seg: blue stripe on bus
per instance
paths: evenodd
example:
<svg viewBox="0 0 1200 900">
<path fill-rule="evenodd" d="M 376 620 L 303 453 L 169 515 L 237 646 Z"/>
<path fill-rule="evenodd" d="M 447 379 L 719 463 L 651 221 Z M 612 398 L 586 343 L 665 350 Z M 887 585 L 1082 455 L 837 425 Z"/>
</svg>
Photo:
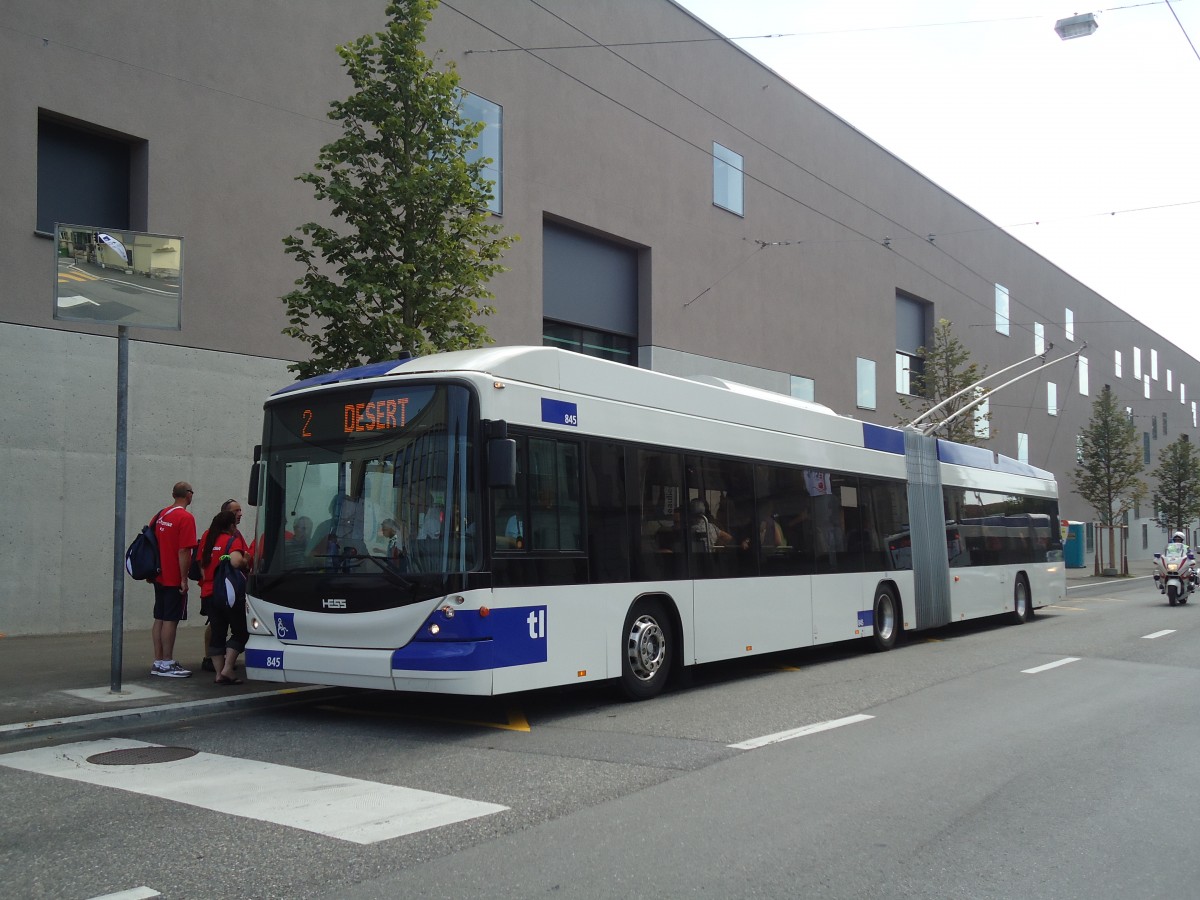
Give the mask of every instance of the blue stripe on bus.
<svg viewBox="0 0 1200 900">
<path fill-rule="evenodd" d="M 305 388 L 334 383 L 358 380 L 385 375 L 412 359 L 400 359 L 368 364 L 332 373 L 321 374 L 298 382 L 275 391 L 271 396 L 277 396 Z"/>
<path fill-rule="evenodd" d="M 440 671 L 474 671 L 547 662 L 547 611 L 546 606 L 492 609 L 486 618 L 463 612 L 448 620 L 439 612 L 434 613 L 420 631 L 422 639 L 415 640 L 392 653 L 392 668 L 403 670 Z M 439 623 L 439 639 L 429 639 L 429 624 Z M 464 639 L 463 634 L 485 629 L 489 636 Z"/>
<path fill-rule="evenodd" d="M 868 627 L 873 627 L 873 610 L 863 610 L 857 612 L 857 625 L 859 628 Z"/>
<path fill-rule="evenodd" d="M 951 464 L 1012 474 L 1053 479 L 1053 474 L 1023 462 L 995 453 L 988 449 L 939 440 L 937 441 L 938 460 Z"/>
<path fill-rule="evenodd" d="M 886 427 L 864 422 L 863 429 L 864 448 L 902 455 L 905 453 L 904 438 L 903 432 L 898 429 Z"/>
</svg>

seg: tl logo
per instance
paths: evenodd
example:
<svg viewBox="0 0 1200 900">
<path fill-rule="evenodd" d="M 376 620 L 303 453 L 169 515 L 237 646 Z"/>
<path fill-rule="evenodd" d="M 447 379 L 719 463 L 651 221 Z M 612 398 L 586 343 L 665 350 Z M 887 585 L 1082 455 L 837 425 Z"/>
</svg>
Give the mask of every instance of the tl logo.
<svg viewBox="0 0 1200 900">
<path fill-rule="evenodd" d="M 531 610 L 526 620 L 528 627 L 529 638 L 534 640 L 546 638 L 546 611 L 545 606 Z"/>
</svg>

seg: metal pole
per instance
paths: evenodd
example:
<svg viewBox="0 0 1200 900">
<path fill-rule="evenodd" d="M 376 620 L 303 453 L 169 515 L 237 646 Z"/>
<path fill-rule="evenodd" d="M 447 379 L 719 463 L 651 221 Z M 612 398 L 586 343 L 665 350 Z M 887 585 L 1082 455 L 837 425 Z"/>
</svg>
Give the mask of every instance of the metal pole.
<svg viewBox="0 0 1200 900">
<path fill-rule="evenodd" d="M 129 338 L 127 326 L 118 326 L 117 407 L 116 436 L 113 594 L 111 667 L 110 678 L 110 692 L 119 694 L 122 684 L 124 590 L 125 566 L 124 561 L 125 545 L 127 451 L 128 416 L 128 380 Z"/>
</svg>

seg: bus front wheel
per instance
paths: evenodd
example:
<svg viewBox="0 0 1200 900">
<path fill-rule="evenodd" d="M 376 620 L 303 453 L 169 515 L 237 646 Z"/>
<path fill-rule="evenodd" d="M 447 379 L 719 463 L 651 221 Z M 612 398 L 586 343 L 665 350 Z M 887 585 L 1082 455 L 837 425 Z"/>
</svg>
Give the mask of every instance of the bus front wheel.
<svg viewBox="0 0 1200 900">
<path fill-rule="evenodd" d="M 622 660 L 621 688 L 630 700 L 646 700 L 658 695 L 664 688 L 670 671 L 674 649 L 671 623 L 662 604 L 655 601 L 642 601 L 634 604 L 627 615 L 623 631 L 624 641 Z"/>
<path fill-rule="evenodd" d="M 1023 575 L 1019 575 L 1016 580 L 1014 588 L 1014 596 L 1012 616 L 1015 624 L 1021 624 L 1027 622 L 1032 616 L 1033 610 L 1029 586 Z"/>
<path fill-rule="evenodd" d="M 873 632 L 870 640 L 873 651 L 882 652 L 892 649 L 895 645 L 900 627 L 900 610 L 898 601 L 893 591 L 887 585 L 879 585 L 876 590 L 873 608 Z"/>
</svg>

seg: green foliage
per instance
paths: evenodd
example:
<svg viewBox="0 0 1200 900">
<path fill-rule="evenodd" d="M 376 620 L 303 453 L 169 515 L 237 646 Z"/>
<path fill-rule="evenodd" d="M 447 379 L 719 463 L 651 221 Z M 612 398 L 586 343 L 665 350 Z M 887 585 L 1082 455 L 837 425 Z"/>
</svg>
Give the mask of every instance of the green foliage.
<svg viewBox="0 0 1200 900">
<path fill-rule="evenodd" d="M 917 356 L 921 363 L 921 371 L 914 370 L 911 375 L 911 387 L 914 397 L 901 396 L 898 401 L 907 415 L 895 417 L 902 422 L 909 422 L 961 391 L 979 381 L 987 371 L 970 361 L 970 354 L 955 335 L 951 321 L 941 318 L 935 327 L 931 346 L 918 348 Z M 985 440 L 976 434 L 976 412 L 967 411 L 936 431 L 937 436 L 963 444 L 978 445 Z M 975 399 L 974 393 L 967 393 L 943 407 L 934 417 L 937 422 L 952 417 Z M 990 411 L 981 417 L 986 420 L 990 430 L 991 416 Z"/>
<path fill-rule="evenodd" d="M 1146 495 L 1146 487 L 1141 478 L 1144 468 L 1143 455 L 1134 424 L 1120 405 L 1110 387 L 1106 385 L 1094 402 L 1091 419 L 1080 436 L 1080 461 L 1073 473 L 1075 490 L 1093 509 L 1100 523 L 1108 526 L 1115 525 L 1122 516 Z"/>
<path fill-rule="evenodd" d="M 1154 520 L 1160 527 L 1169 532 L 1180 530 L 1188 534 L 1192 522 L 1200 516 L 1200 452 L 1182 435 L 1160 451 L 1158 467 L 1151 473 L 1157 484 L 1152 495 L 1155 512 Z"/>
<path fill-rule="evenodd" d="M 336 48 L 356 89 L 346 100 L 332 103 L 329 118 L 341 124 L 343 135 L 321 149 L 315 170 L 296 179 L 312 186 L 317 200 L 330 202 L 332 217 L 346 225 L 342 232 L 327 224 L 308 222 L 284 239 L 285 250 L 306 268 L 295 289 L 283 297 L 291 324 L 282 333 L 307 342 L 313 358 L 288 366 L 303 377 L 398 357 L 403 350 L 419 354 L 481 346 L 492 341 L 477 317 L 494 313 L 487 282 L 504 268 L 498 261 L 517 237 L 503 237 L 486 208 L 493 184 L 483 176 L 487 159 L 465 160 L 483 126 L 460 117 L 458 79 L 452 64 L 440 71 L 422 51 L 425 29 L 438 0 L 395 0 L 388 5 L 386 30 L 359 38 Z"/>
</svg>

